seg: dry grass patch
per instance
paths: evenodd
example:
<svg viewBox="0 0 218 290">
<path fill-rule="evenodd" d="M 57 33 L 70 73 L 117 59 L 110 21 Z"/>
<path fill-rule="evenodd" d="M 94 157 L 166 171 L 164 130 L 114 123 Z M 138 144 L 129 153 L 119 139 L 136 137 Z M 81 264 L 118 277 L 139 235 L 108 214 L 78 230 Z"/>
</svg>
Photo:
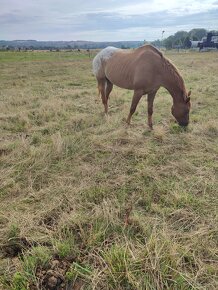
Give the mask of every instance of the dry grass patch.
<svg viewBox="0 0 218 290">
<path fill-rule="evenodd" d="M 0 114 L 0 245 L 1 252 L 0 269 L 2 289 L 129 289 L 216 289 L 218 272 L 217 259 L 217 129 L 217 53 L 192 53 L 180 54 L 171 52 L 169 56 L 183 73 L 188 88 L 192 89 L 192 102 L 191 123 L 186 131 L 175 124 L 170 113 L 171 98 L 165 90 L 160 90 L 155 101 L 154 114 L 154 131 L 149 131 L 146 125 L 146 102 L 143 98 L 130 126 L 126 126 L 124 120 L 128 113 L 131 100 L 131 92 L 115 88 L 111 94 L 109 116 L 104 116 L 101 102 L 97 95 L 96 82 L 91 73 L 91 62 L 86 54 L 61 52 L 57 53 L 43 53 L 25 55 L 7 54 L 0 66 L 1 71 Z"/>
</svg>

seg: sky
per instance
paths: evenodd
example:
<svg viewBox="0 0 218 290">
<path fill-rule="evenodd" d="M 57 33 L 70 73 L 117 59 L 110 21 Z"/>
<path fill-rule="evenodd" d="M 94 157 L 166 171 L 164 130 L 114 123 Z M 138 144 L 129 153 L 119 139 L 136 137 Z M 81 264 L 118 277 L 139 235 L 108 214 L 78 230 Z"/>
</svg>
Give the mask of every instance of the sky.
<svg viewBox="0 0 218 290">
<path fill-rule="evenodd" d="M 145 40 L 150 41 L 162 38 L 162 31 L 165 31 L 163 35 L 164 38 L 169 36 L 180 30 L 188 31 L 194 28 L 204 28 L 208 30 L 218 30 L 218 0 L 183 0 L 179 1 L 171 0 L 166 1 L 162 0 L 93 0 L 84 1 L 76 0 L 0 0 L 0 40 L 7 40 L 26 39 L 45 40 L 52 40 L 56 41 L 61 40 L 116 41 L 133 40 Z"/>
</svg>

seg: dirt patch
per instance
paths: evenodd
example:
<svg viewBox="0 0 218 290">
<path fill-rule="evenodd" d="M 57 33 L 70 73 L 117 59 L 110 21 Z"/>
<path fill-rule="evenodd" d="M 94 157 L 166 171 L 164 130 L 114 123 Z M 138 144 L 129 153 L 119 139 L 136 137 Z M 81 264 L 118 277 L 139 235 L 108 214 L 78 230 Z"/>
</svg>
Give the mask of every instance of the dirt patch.
<svg viewBox="0 0 218 290">
<path fill-rule="evenodd" d="M 15 237 L 17 238 L 12 238 L 8 240 L 0 247 L 0 251 L 3 257 L 6 258 L 13 258 L 18 256 L 22 256 L 24 253 L 24 252 L 33 247 L 39 246 L 43 246 L 50 247 L 52 243 L 48 242 L 44 242 L 40 243 L 33 241 L 28 240 L 26 237 Z"/>
<path fill-rule="evenodd" d="M 23 250 L 25 250 L 33 246 L 33 244 L 28 241 L 25 237 L 21 237 L 17 238 L 9 239 L 7 243 L 3 245 L 2 244 L 1 250 L 3 257 L 8 258 L 12 258 L 17 256 L 23 252 Z"/>
<path fill-rule="evenodd" d="M 32 290 L 42 289 L 43 290 L 71 290 L 75 289 L 79 290 L 82 286 L 82 282 L 80 281 L 73 283 L 72 281 L 68 281 L 66 278 L 66 272 L 69 271 L 71 265 L 74 260 L 72 257 L 67 259 L 62 260 L 58 257 L 54 257 L 52 261 L 50 262 L 48 267 L 45 270 L 43 267 L 39 266 L 36 271 L 36 276 L 38 281 L 37 285 L 32 283 L 29 288 Z"/>
</svg>

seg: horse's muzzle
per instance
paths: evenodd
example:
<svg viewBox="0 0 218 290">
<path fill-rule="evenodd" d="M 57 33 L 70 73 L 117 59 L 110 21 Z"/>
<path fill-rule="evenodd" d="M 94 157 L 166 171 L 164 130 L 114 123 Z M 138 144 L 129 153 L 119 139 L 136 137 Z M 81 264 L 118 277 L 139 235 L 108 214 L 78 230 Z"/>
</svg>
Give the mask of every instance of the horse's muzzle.
<svg viewBox="0 0 218 290">
<path fill-rule="evenodd" d="M 190 122 L 179 122 L 179 125 L 182 127 L 187 127 L 189 123 Z"/>
</svg>

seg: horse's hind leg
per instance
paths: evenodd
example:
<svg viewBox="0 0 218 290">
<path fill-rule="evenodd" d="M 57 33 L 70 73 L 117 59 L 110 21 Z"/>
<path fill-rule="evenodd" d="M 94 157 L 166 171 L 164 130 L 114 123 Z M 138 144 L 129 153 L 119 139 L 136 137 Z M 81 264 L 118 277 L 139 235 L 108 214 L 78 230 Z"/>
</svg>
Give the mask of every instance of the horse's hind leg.
<svg viewBox="0 0 218 290">
<path fill-rule="evenodd" d="M 99 93 L 101 96 L 102 102 L 104 106 L 105 110 L 105 114 L 109 113 L 108 112 L 108 101 L 106 95 L 106 82 L 107 82 L 106 78 L 102 78 L 104 79 L 98 79 L 98 85 Z"/>
<path fill-rule="evenodd" d="M 113 85 L 107 78 L 106 83 L 106 97 L 108 103 L 109 96 L 113 88 Z"/>
</svg>

